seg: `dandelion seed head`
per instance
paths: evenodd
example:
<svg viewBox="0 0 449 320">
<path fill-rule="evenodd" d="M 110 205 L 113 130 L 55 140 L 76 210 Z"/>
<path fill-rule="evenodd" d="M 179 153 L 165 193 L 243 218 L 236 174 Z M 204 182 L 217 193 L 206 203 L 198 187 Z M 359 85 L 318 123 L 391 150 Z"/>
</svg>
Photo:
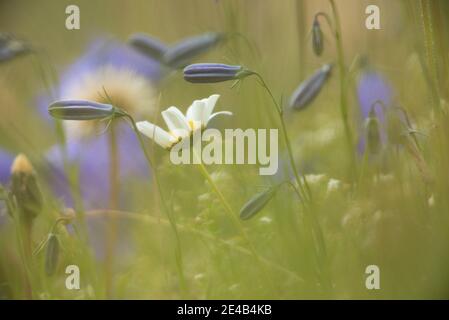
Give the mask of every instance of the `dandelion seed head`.
<svg viewBox="0 0 449 320">
<path fill-rule="evenodd" d="M 379 174 L 379 175 L 374 177 L 373 179 L 374 183 L 390 183 L 394 180 L 394 176 L 391 174 Z"/>
<path fill-rule="evenodd" d="M 108 65 L 99 68 L 91 72 L 86 73 L 80 77 L 79 82 L 75 82 L 62 93 L 62 99 L 77 99 L 93 101 L 100 103 L 111 103 L 115 106 L 119 107 L 131 114 L 137 114 L 150 113 L 155 110 L 156 100 L 156 94 L 153 83 L 133 70 L 122 67 L 116 67 L 112 65 Z M 98 121 L 65 121 L 69 135 L 91 134 Z"/>
<path fill-rule="evenodd" d="M 323 181 L 326 177 L 326 175 L 324 174 L 307 174 L 305 177 L 308 183 L 311 184 L 318 184 Z M 303 180 L 302 178 L 301 180 Z"/>
<path fill-rule="evenodd" d="M 193 279 L 196 281 L 199 281 L 205 278 L 205 275 L 203 273 L 199 273 L 199 274 L 194 275 Z"/>
<path fill-rule="evenodd" d="M 430 207 L 434 207 L 435 203 L 435 199 L 433 194 L 429 197 L 428 202 L 428 206 Z"/>
<path fill-rule="evenodd" d="M 265 224 L 270 224 L 272 221 L 272 219 L 268 217 L 262 217 L 258 220 L 262 223 Z"/>
</svg>

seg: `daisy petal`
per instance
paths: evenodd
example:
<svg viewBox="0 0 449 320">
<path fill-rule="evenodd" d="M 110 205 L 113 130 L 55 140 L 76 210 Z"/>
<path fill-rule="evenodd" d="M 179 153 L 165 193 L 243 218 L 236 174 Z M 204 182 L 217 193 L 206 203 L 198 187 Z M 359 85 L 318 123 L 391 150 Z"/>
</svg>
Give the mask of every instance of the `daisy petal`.
<svg viewBox="0 0 449 320">
<path fill-rule="evenodd" d="M 203 112 L 202 119 L 201 119 L 203 124 L 207 126 L 207 122 L 211 116 L 217 101 L 219 99 L 220 95 L 216 94 L 213 94 L 208 98 L 202 100 L 205 102 L 205 108 Z"/>
<path fill-rule="evenodd" d="M 202 119 L 202 114 L 205 107 L 205 105 L 203 101 L 201 100 L 195 100 L 192 104 L 188 109 L 186 115 L 187 119 L 190 121 L 201 121 Z"/>
<path fill-rule="evenodd" d="M 233 114 L 232 112 L 226 111 L 219 111 L 221 112 L 217 112 L 213 114 L 209 117 L 208 122 L 210 121 L 217 116 L 222 115 L 232 116 Z"/>
<path fill-rule="evenodd" d="M 178 140 L 169 133 L 161 128 L 147 121 L 141 121 L 136 123 L 138 130 L 143 134 L 154 141 L 165 149 L 169 149 L 172 145 L 178 141 Z"/>
</svg>

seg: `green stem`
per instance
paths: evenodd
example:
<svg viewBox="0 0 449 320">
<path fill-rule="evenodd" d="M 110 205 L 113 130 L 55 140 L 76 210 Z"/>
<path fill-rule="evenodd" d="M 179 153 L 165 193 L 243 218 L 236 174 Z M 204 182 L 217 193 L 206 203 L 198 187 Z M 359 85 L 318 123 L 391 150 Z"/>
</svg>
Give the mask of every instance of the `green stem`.
<svg viewBox="0 0 449 320">
<path fill-rule="evenodd" d="M 432 19 L 431 1 L 427 1 L 419 0 L 418 5 L 419 3 L 420 14 L 422 22 L 425 49 L 427 64 L 430 76 L 431 88 L 431 94 L 432 104 L 436 112 L 441 110 L 440 101 L 440 95 L 438 83 L 440 82 L 438 76 L 438 71 L 439 67 L 438 60 L 436 54 L 435 29 L 434 29 Z M 442 57 L 448 53 L 443 52 Z"/>
<path fill-rule="evenodd" d="M 184 275 L 182 257 L 182 253 L 179 235 L 177 229 L 177 225 L 171 213 L 171 211 L 168 207 L 163 194 L 159 177 L 157 171 L 154 166 L 154 162 L 149 155 L 140 132 L 138 129 L 134 119 L 131 115 L 125 113 L 125 117 L 129 120 L 134 131 L 137 137 L 142 151 L 146 159 L 150 169 L 153 175 L 157 190 L 164 213 L 167 215 L 169 221 L 175 235 L 176 246 L 175 249 L 175 258 L 176 256 L 178 274 L 182 291 L 185 292 L 187 291 L 187 286 Z"/>
<path fill-rule="evenodd" d="M 110 209 L 115 210 L 118 208 L 119 189 L 119 158 L 116 127 L 112 124 L 109 133 L 109 157 L 110 161 L 109 168 L 109 183 L 110 187 L 109 204 Z M 108 220 L 106 255 L 105 260 L 105 285 L 107 297 L 111 298 L 113 294 L 113 268 L 117 235 L 118 223 L 116 217 L 112 216 Z"/>
<path fill-rule="evenodd" d="M 284 139 L 286 145 L 289 158 L 290 165 L 294 173 L 295 179 L 301 192 L 300 201 L 303 201 L 309 198 L 310 201 L 311 195 L 310 190 L 307 185 L 307 182 L 303 174 L 303 183 L 302 183 L 298 172 L 295 163 L 294 159 L 291 145 L 290 141 L 283 116 L 283 112 L 282 108 L 277 101 L 274 96 L 272 92 L 266 83 L 261 75 L 255 72 L 252 73 L 259 79 L 261 85 L 267 92 L 276 108 L 278 116 L 280 121 Z M 308 195 L 306 192 L 307 189 Z"/>
<path fill-rule="evenodd" d="M 32 256 L 31 249 L 31 232 L 32 228 L 31 221 L 26 221 L 21 218 L 18 209 L 14 209 L 12 213 L 13 218 L 16 231 L 17 242 L 19 251 L 19 255 L 25 272 L 24 278 L 25 290 L 26 299 L 33 300 L 32 276 L 31 267 L 30 268 Z"/>
<path fill-rule="evenodd" d="M 351 164 L 351 168 L 350 172 L 354 172 L 355 164 L 355 156 L 353 146 L 353 139 L 351 130 L 348 119 L 347 89 L 347 78 L 343 47 L 341 27 L 340 18 L 334 0 L 329 0 L 331 5 L 334 21 L 334 35 L 336 43 L 337 49 L 339 71 L 340 85 L 340 110 L 345 133 L 347 146 L 350 157 Z M 330 19 L 327 19 L 329 24 L 330 24 Z M 329 26 L 332 28 L 332 25 Z"/>
<path fill-rule="evenodd" d="M 230 219 L 238 230 L 245 242 L 247 243 L 249 250 L 255 259 L 259 262 L 262 269 L 263 274 L 268 280 L 272 290 L 276 290 L 272 279 L 268 271 L 263 263 L 263 259 L 257 252 L 253 244 L 249 238 L 241 222 L 229 203 L 224 196 L 216 184 L 211 177 L 206 168 L 202 162 L 200 156 L 199 158 L 195 151 L 192 147 L 194 157 L 198 160 L 200 171 L 204 177 L 208 182 L 214 192 L 218 197 Z"/>
</svg>

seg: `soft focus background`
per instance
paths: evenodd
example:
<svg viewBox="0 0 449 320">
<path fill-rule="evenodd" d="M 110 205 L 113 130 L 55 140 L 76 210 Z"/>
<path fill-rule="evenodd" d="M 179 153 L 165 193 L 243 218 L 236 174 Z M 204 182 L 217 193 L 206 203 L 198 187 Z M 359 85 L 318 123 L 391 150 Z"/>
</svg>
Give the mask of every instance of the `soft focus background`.
<svg viewBox="0 0 449 320">
<path fill-rule="evenodd" d="M 349 70 L 347 88 L 349 119 L 356 145 L 363 131 L 362 104 L 367 99 L 372 103 L 377 99 L 406 110 L 421 146 L 418 156 L 403 146 L 386 146 L 379 157 L 364 160 L 354 149 L 358 172 L 364 167 L 364 175 L 355 177 L 350 172 L 350 156 L 347 151 L 339 107 L 340 88 L 339 71 L 336 63 L 330 79 L 314 102 L 304 111 L 287 113 L 286 122 L 298 170 L 309 177 L 315 203 L 313 210 L 322 229 L 326 246 L 326 260 L 315 260 L 314 245 L 304 221 L 302 208 L 289 188 L 283 186 L 271 202 L 255 217 L 241 223 L 259 258 L 255 258 L 196 166 L 176 166 L 170 163 L 166 153 L 146 139 L 148 149 L 157 159 L 156 166 L 171 213 L 169 218 L 162 212 L 154 182 L 132 132 L 123 124 L 118 131 L 120 185 L 117 203 L 110 202 L 109 157 L 106 133 L 98 132 L 88 140 L 76 141 L 66 136 L 71 168 L 64 168 L 60 157 L 55 156 L 61 141 L 58 126 L 46 113 L 46 105 L 58 96 L 58 87 L 76 62 L 86 58 L 98 39 L 110 39 L 120 47 L 132 33 L 148 33 L 170 45 L 186 37 L 211 31 L 237 35 L 198 57 L 192 62 L 218 62 L 243 65 L 261 74 L 277 98 L 286 101 L 297 86 L 323 64 L 338 62 L 333 34 L 323 19 L 324 51 L 320 58 L 313 54 L 310 33 L 314 14 L 320 11 L 332 14 L 328 0 L 260 0 L 130 1 L 0 0 L 0 31 L 11 33 L 39 48 L 39 55 L 26 55 L 0 65 L 0 176 L 2 185 L 7 187 L 9 168 L 16 153 L 25 153 L 35 167 L 45 200 L 45 208 L 34 222 L 32 241 L 34 247 L 44 240 L 55 220 L 69 207 L 85 214 L 85 224 L 78 233 L 72 225 L 57 229 L 61 246 L 56 272 L 50 276 L 44 273 L 45 250 L 32 257 L 31 268 L 32 299 L 100 299 L 104 298 L 171 299 L 263 298 L 286 299 L 315 298 L 345 299 L 416 298 L 449 298 L 449 292 L 449 150 L 447 106 L 448 94 L 448 4 L 444 1 L 337 0 L 336 4 L 340 15 L 345 63 Z M 196 85 L 185 82 L 180 71 L 165 75 L 155 61 L 150 61 L 151 107 L 136 115 L 136 120 L 150 120 L 157 112 L 175 104 L 184 112 L 192 101 L 216 93 L 221 95 L 216 109 L 234 112 L 232 120 L 223 118 L 219 125 L 224 128 L 278 128 L 270 97 L 252 77 L 235 88 L 229 83 Z M 13 221 L 4 211 L 0 218 L 0 297 L 10 299 L 31 298 L 25 289 L 26 275 L 19 256 Z M 236 213 L 249 198 L 275 180 L 259 176 L 257 166 L 247 165 L 235 166 L 207 166 L 210 173 Z M 81 272 L 81 290 L 70 291 L 65 288 L 65 267 L 70 264 L 79 265 Z M 70 31 L 65 28 L 65 8 L 71 4 L 79 5 L 82 29 Z M 381 30 L 366 30 L 365 9 L 368 4 L 378 4 L 381 15 Z M 365 267 L 378 264 L 381 272 L 381 290 L 366 290 Z M 360 83 L 367 71 L 376 73 L 377 80 Z M 71 187 L 79 190 L 79 199 L 70 194 Z M 285 158 L 285 145 L 280 142 L 280 153 Z M 64 170 L 70 171 L 71 179 L 64 175 Z M 76 72 L 70 81 L 77 82 Z"/>
</svg>

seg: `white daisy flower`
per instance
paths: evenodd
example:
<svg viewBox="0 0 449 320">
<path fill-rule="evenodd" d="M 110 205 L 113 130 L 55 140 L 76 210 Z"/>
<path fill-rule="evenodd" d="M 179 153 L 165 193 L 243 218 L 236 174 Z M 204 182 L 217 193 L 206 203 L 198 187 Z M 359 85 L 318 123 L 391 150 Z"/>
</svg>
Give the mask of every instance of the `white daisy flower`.
<svg viewBox="0 0 449 320">
<path fill-rule="evenodd" d="M 137 122 L 137 127 L 140 132 L 149 138 L 153 140 L 162 147 L 169 150 L 176 144 L 191 136 L 195 130 L 202 130 L 206 128 L 209 121 L 218 115 L 223 114 L 228 115 L 232 115 L 232 112 L 225 111 L 213 113 L 214 108 L 217 101 L 220 96 L 217 93 L 207 98 L 199 100 L 195 100 L 188 109 L 185 116 L 177 107 L 172 106 L 162 112 L 162 116 L 169 130 L 167 131 L 154 124 L 147 121 L 143 121 Z"/>
</svg>

